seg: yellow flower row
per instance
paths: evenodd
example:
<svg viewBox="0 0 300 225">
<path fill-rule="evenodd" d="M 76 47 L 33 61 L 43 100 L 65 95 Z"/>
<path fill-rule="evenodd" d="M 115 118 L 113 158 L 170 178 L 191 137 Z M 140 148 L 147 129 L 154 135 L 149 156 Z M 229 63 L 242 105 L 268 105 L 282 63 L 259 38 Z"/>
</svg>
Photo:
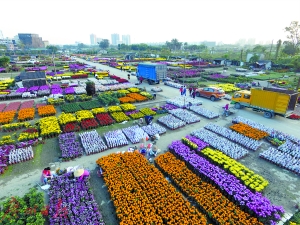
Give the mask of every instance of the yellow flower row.
<svg viewBox="0 0 300 225">
<path fill-rule="evenodd" d="M 80 110 L 82 111 L 78 111 L 74 114 L 76 114 L 77 121 L 81 122 L 82 120 L 87 119 L 93 119 L 94 117 L 93 113 L 91 111 L 85 110 Z"/>
<path fill-rule="evenodd" d="M 126 104 L 121 104 L 120 107 L 125 111 L 132 111 L 136 109 L 136 106 L 132 104 L 128 103 L 124 103 Z"/>
<path fill-rule="evenodd" d="M 49 117 L 41 118 L 39 121 L 40 128 L 41 132 L 41 136 L 50 135 L 56 135 L 61 133 L 61 130 L 59 125 L 58 120 L 55 116 L 51 116 Z"/>
<path fill-rule="evenodd" d="M 108 107 L 108 112 L 121 112 L 122 110 L 120 106 L 112 106 Z"/>
<path fill-rule="evenodd" d="M 256 191 L 262 191 L 268 185 L 268 181 L 261 176 L 256 174 L 255 173 L 255 172 L 233 159 L 229 157 L 223 153 L 219 151 L 208 148 L 203 149 L 201 153 L 208 157 L 216 163 L 221 166 L 227 170 L 242 181 L 245 185 L 251 188 Z"/>
<path fill-rule="evenodd" d="M 94 115 L 101 113 L 105 113 L 108 111 L 106 109 L 102 107 L 103 108 L 95 108 L 91 110 Z"/>
<path fill-rule="evenodd" d="M 58 118 L 59 124 L 64 125 L 72 122 L 76 122 L 77 121 L 75 116 L 73 114 L 69 113 L 65 113 L 63 112 L 62 114 L 58 116 Z"/>
</svg>

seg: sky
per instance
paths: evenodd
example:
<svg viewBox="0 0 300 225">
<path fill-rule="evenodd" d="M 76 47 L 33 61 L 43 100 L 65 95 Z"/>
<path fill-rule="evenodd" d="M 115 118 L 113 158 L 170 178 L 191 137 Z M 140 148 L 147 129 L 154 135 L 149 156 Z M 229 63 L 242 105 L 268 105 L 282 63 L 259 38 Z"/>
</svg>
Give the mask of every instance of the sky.
<svg viewBox="0 0 300 225">
<path fill-rule="evenodd" d="M 33 0 L 0 0 L 0 29 L 5 37 L 13 37 L 19 33 L 35 33 L 52 44 L 74 44 L 80 42 L 90 45 L 90 34 L 94 33 L 100 38 L 111 40 L 111 33 L 117 33 L 121 35 L 127 34 L 131 35 L 131 43 L 166 42 L 176 38 L 181 42 L 190 42 L 213 41 L 229 44 L 234 43 L 242 38 L 255 38 L 257 42 L 274 40 L 275 44 L 279 38 L 285 40 L 286 34 L 283 29 L 292 21 L 300 21 L 300 0 L 150 0 Z"/>
</svg>

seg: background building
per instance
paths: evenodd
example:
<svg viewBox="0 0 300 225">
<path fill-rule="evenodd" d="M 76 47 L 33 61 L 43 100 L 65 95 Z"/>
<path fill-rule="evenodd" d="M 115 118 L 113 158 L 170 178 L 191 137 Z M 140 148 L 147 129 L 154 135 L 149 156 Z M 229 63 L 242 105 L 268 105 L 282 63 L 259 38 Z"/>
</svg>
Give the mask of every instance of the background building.
<svg viewBox="0 0 300 225">
<path fill-rule="evenodd" d="M 114 33 L 116 34 L 111 34 L 111 44 L 114 45 L 118 45 L 119 41 L 120 41 L 119 34 Z"/>
<path fill-rule="evenodd" d="M 247 44 L 250 45 L 255 45 L 255 38 L 250 38 L 249 40 L 248 38 Z"/>
<path fill-rule="evenodd" d="M 4 39 L 4 37 L 2 31 L 0 29 L 0 39 Z"/>
<path fill-rule="evenodd" d="M 126 45 L 131 45 L 131 42 L 130 35 L 122 35 L 122 43 Z"/>
<path fill-rule="evenodd" d="M 27 47 L 32 48 L 44 48 L 44 44 L 41 37 L 40 38 L 38 34 L 23 33 L 19 33 L 18 36 L 19 36 L 19 40 Z"/>
<path fill-rule="evenodd" d="M 99 45 L 97 44 L 103 40 L 103 38 L 102 38 L 96 38 L 96 44 Z"/>
<path fill-rule="evenodd" d="M 43 41 L 45 49 L 47 46 L 49 46 L 49 41 Z"/>
<path fill-rule="evenodd" d="M 91 45 L 97 45 L 97 38 L 95 34 L 91 34 L 90 37 L 90 41 Z"/>
</svg>

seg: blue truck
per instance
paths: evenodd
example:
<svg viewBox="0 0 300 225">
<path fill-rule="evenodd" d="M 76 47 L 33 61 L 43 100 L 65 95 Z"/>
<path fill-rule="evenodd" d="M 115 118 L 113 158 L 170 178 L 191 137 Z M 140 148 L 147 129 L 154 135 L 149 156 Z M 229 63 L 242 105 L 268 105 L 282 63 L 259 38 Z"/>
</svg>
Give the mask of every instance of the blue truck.
<svg viewBox="0 0 300 225">
<path fill-rule="evenodd" d="M 156 63 L 139 63 L 137 68 L 136 75 L 138 80 L 140 80 L 140 76 L 141 77 L 151 85 L 153 84 L 157 84 L 167 78 L 167 65 L 160 64 Z"/>
</svg>

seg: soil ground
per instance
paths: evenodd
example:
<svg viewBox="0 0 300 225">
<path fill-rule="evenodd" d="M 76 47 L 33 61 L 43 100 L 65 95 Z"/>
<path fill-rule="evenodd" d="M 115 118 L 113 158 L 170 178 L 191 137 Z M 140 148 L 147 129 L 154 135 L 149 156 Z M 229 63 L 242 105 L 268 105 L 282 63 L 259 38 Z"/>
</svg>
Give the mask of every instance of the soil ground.
<svg viewBox="0 0 300 225">
<path fill-rule="evenodd" d="M 94 155 L 86 156 L 67 162 L 59 162 L 60 152 L 57 138 L 51 139 L 47 139 L 45 145 L 40 145 L 34 148 L 35 154 L 34 160 L 10 166 L 8 171 L 4 175 L 0 176 L 0 202 L 8 197 L 16 195 L 23 195 L 32 187 L 36 187 L 40 180 L 41 172 L 44 167 L 54 164 L 56 168 L 65 168 L 72 166 L 80 165 L 91 170 L 91 186 L 105 221 L 107 225 L 113 225 L 118 224 L 114 211 L 114 207 L 110 199 L 105 185 L 102 178 L 99 178 L 96 173 L 97 167 L 95 161 L 100 157 L 119 151 L 126 151 L 131 145 L 123 147 L 111 149 Z M 256 152 L 250 151 L 249 155 L 240 161 L 247 166 L 268 180 L 270 184 L 263 192 L 272 202 L 273 204 L 282 205 L 287 213 L 291 214 L 295 212 L 294 205 L 300 202 L 300 185 L 300 177 L 288 171 L 274 165 L 258 157 L 259 153 L 267 149 L 270 145 L 265 141 Z M 246 109 L 236 111 L 236 113 L 228 117 L 222 117 L 211 120 L 201 117 L 201 122 L 185 126 L 177 130 L 167 130 L 167 133 L 161 136 L 157 143 L 158 148 L 163 152 L 167 151 L 167 146 L 174 140 L 180 139 L 194 130 L 202 127 L 210 122 L 214 122 L 219 125 L 228 127 L 231 123 L 232 118 L 238 115 L 255 121 L 293 135 L 300 138 L 300 134 L 299 129 L 300 121 L 292 120 L 280 117 L 276 117 L 273 119 L 266 119 L 259 113 Z M 162 84 L 158 84 L 164 91 L 157 94 L 156 100 L 145 103 L 147 107 L 163 105 L 166 100 L 179 95 L 179 90 Z M 203 102 L 203 107 L 216 112 L 221 112 L 221 108 L 229 101 L 224 100 L 213 102 L 207 99 L 201 99 Z M 132 121 L 125 124 L 118 124 L 96 129 L 102 137 L 103 132 L 133 125 Z M 128 73 L 101 65 L 88 62 L 90 64 L 95 65 L 99 68 L 109 70 L 113 74 L 126 78 Z M 140 87 L 145 87 L 149 92 L 152 86 L 143 83 Z M 135 83 L 137 79 L 132 76 L 130 82 Z M 1 136 L 8 133 L 0 133 Z"/>
</svg>

